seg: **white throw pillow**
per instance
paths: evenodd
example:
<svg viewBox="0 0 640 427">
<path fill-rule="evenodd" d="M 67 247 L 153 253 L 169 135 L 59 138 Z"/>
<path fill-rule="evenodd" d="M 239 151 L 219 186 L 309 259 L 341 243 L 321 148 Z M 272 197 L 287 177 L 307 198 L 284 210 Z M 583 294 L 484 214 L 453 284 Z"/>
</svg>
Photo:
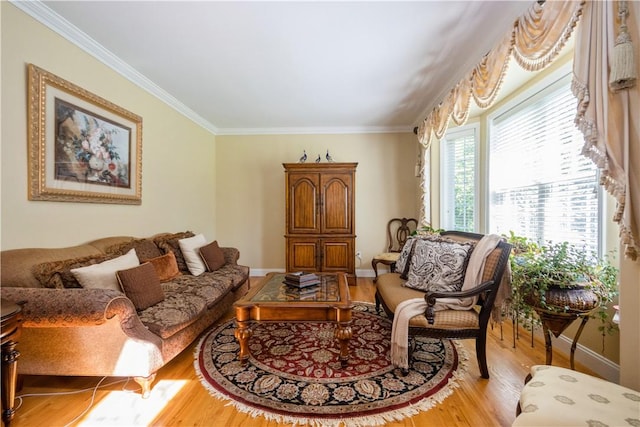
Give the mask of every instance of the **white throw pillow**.
<svg viewBox="0 0 640 427">
<path fill-rule="evenodd" d="M 206 267 L 199 253 L 199 249 L 207 244 L 207 242 L 203 234 L 197 234 L 195 236 L 179 240 L 178 242 L 190 273 L 195 276 L 198 276 L 206 271 Z"/>
<path fill-rule="evenodd" d="M 100 288 L 117 290 L 122 291 L 116 276 L 116 272 L 138 266 L 140 263 L 136 253 L 135 249 L 130 249 L 125 255 L 97 264 L 70 270 L 83 288 L 92 289 L 96 289 Z"/>
</svg>

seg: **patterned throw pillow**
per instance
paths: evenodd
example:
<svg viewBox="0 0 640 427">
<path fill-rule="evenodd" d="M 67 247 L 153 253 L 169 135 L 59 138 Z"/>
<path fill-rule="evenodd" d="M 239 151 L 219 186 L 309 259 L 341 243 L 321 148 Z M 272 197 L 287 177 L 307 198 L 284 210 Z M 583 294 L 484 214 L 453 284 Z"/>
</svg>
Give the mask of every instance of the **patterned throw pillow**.
<svg viewBox="0 0 640 427">
<path fill-rule="evenodd" d="M 179 271 L 185 273 L 190 273 L 179 245 L 179 240 L 186 238 L 193 237 L 194 233 L 190 231 L 170 234 L 165 234 L 155 237 L 154 241 L 164 254 L 172 252 L 175 256 Z"/>
<path fill-rule="evenodd" d="M 415 239 L 409 263 L 405 268 L 407 278 L 404 286 L 423 291 L 460 291 L 462 287 L 469 257 L 473 250 L 474 244 L 470 242 L 458 242 L 437 236 L 421 236 Z"/>
<path fill-rule="evenodd" d="M 406 274 L 406 267 L 408 266 L 407 262 L 410 257 L 410 253 L 416 240 L 414 236 L 408 238 L 400 253 L 398 261 L 396 261 L 396 267 L 395 265 L 396 272 L 399 272 L 402 278 L 406 280 L 407 279 Z"/>
<path fill-rule="evenodd" d="M 154 266 L 155 270 L 160 282 L 166 282 L 171 280 L 181 274 L 178 268 L 175 256 L 172 251 L 168 253 L 158 257 L 147 259 L 141 262 L 149 262 Z"/>
<path fill-rule="evenodd" d="M 116 272 L 118 282 L 126 296 L 132 301 L 137 310 L 143 310 L 165 299 L 165 295 L 161 285 L 154 266 L 150 263 L 145 263 L 136 267 Z"/>
<path fill-rule="evenodd" d="M 126 253 L 131 249 L 135 249 L 137 256 L 141 259 L 148 259 L 158 257 L 164 255 L 152 239 L 143 238 L 145 239 L 135 239 L 131 241 L 114 245 L 107 248 L 105 252 L 109 254 L 113 254 L 122 255 Z"/>
<path fill-rule="evenodd" d="M 100 263 L 117 256 L 113 254 L 109 255 L 100 254 L 57 261 L 46 262 L 34 266 L 32 272 L 35 278 L 40 282 L 43 287 L 60 289 L 67 288 L 80 288 L 82 287 L 75 277 L 71 272 L 72 269 L 78 268 Z"/>
</svg>

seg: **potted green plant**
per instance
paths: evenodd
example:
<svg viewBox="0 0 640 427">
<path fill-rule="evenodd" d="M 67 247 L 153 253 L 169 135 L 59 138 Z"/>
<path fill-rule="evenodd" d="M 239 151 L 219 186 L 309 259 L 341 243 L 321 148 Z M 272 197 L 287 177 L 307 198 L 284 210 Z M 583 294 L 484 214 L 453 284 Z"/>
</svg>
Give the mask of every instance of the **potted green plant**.
<svg viewBox="0 0 640 427">
<path fill-rule="evenodd" d="M 512 232 L 505 238 L 514 246 L 511 257 L 513 301 L 515 314 L 528 316 L 534 311 L 538 314 L 547 313 L 583 314 L 588 313 L 602 321 L 600 328 L 603 332 L 615 329 L 615 325 L 608 321 L 607 307 L 618 294 L 617 276 L 618 271 L 607 258 L 597 258 L 581 247 L 564 242 L 541 245 L 528 238 L 517 236 Z"/>
</svg>

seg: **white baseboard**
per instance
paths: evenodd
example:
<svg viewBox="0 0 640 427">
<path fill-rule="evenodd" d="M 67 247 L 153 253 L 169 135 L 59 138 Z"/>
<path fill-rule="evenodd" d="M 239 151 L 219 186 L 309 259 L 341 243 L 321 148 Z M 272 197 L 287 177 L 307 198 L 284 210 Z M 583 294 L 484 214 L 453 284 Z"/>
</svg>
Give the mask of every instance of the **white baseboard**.
<svg viewBox="0 0 640 427">
<path fill-rule="evenodd" d="M 356 269 L 356 276 L 359 277 L 375 277 L 374 271 L 371 269 Z"/>
<path fill-rule="evenodd" d="M 250 268 L 250 276 L 253 277 L 261 277 L 265 276 L 269 273 L 274 272 L 279 272 L 283 273 L 286 271 L 285 268 L 265 269 Z"/>
<path fill-rule="evenodd" d="M 580 363 L 603 378 L 614 383 L 619 383 L 620 369 L 619 365 L 588 348 L 578 343 L 576 347 L 575 356 L 575 361 Z M 552 343 L 554 350 L 557 350 L 569 357 L 573 339 L 563 335 L 557 338 L 552 337 Z"/>
</svg>

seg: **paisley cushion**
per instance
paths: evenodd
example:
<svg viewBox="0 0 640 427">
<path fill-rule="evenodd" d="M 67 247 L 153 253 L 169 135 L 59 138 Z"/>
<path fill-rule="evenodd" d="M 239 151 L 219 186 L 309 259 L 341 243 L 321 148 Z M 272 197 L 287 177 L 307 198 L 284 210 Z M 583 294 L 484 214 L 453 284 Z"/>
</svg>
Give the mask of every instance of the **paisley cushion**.
<svg viewBox="0 0 640 427">
<path fill-rule="evenodd" d="M 457 242 L 438 236 L 419 236 L 413 239 L 412 245 L 409 251 L 409 262 L 404 266 L 403 275 L 407 277 L 404 286 L 423 291 L 443 291 L 448 292 L 461 290 L 469 257 L 475 245 L 469 242 Z"/>
</svg>

